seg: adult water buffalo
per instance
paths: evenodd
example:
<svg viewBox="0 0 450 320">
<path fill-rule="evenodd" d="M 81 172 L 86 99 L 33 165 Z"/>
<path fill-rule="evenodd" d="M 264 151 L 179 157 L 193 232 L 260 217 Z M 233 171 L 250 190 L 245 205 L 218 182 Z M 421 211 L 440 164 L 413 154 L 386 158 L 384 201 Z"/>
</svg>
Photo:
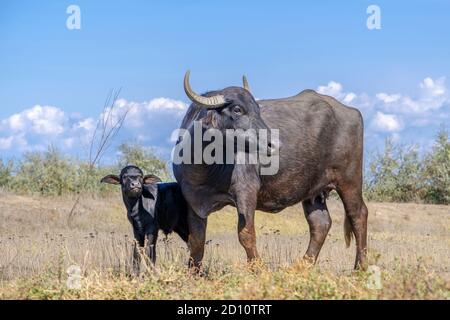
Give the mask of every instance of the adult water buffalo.
<svg viewBox="0 0 450 320">
<path fill-rule="evenodd" d="M 337 191 L 344 204 L 345 212 L 344 232 L 348 248 L 352 232 L 356 240 L 356 253 L 355 268 L 366 268 L 367 209 L 362 197 L 363 127 L 362 115 L 357 109 L 346 106 L 329 96 L 319 94 L 312 90 L 307 90 L 288 98 L 256 101 L 250 92 L 244 77 L 244 87 L 231 87 L 199 95 L 190 88 L 188 71 L 185 76 L 184 83 L 185 92 L 192 102 L 181 124 L 181 129 L 193 132 L 194 121 L 203 120 L 203 130 L 214 128 L 225 134 L 227 129 L 279 129 L 279 170 L 273 175 L 260 175 L 258 164 L 206 164 L 173 163 L 174 174 L 190 207 L 188 213 L 190 256 L 190 266 L 199 269 L 204 251 L 207 216 L 227 205 L 236 206 L 238 213 L 238 237 L 250 261 L 258 257 L 256 245 L 254 218 L 255 209 L 274 213 L 301 201 L 310 231 L 310 242 L 304 258 L 315 262 L 332 223 L 326 203 L 326 194 L 333 189 Z M 278 146 L 266 144 L 270 152 Z M 177 145 L 183 140 L 179 138 Z"/>
</svg>

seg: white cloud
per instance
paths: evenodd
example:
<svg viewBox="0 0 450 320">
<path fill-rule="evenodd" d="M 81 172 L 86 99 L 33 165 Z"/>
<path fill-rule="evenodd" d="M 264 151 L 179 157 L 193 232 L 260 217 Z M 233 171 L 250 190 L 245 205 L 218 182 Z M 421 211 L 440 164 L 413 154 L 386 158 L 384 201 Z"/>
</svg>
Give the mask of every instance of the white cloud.
<svg viewBox="0 0 450 320">
<path fill-rule="evenodd" d="M 87 118 L 78 122 L 74 125 L 74 129 L 83 129 L 89 132 L 90 132 L 95 129 L 96 124 L 94 119 L 92 118 Z"/>
<path fill-rule="evenodd" d="M 61 109 L 51 106 L 44 106 L 36 105 L 33 107 L 25 110 L 19 113 L 14 114 L 8 118 L 2 121 L 2 127 L 5 127 L 15 132 L 24 132 L 29 131 L 36 134 L 47 135 L 58 135 L 65 131 L 64 125 L 67 120 L 65 114 Z"/>
<path fill-rule="evenodd" d="M 25 129 L 25 124 L 21 115 L 22 114 L 14 114 L 3 123 L 9 124 L 10 129 L 11 129 L 14 131 L 19 131 Z"/>
<path fill-rule="evenodd" d="M 342 85 L 339 83 L 334 81 L 330 81 L 327 86 L 319 86 L 317 90 L 319 93 L 332 96 L 337 98 L 337 97 L 342 95 Z"/>
<path fill-rule="evenodd" d="M 355 94 L 351 92 L 347 94 L 346 95 L 343 100 L 344 103 L 350 103 L 357 97 L 356 94 Z"/>
<path fill-rule="evenodd" d="M 383 103 L 382 107 L 385 111 L 397 113 L 422 115 L 428 112 L 438 110 L 450 102 L 448 90 L 445 86 L 445 77 L 441 77 L 435 80 L 427 76 L 419 85 L 419 91 L 416 98 L 407 95 L 395 94 L 379 93 L 375 96 Z"/>
<path fill-rule="evenodd" d="M 9 149 L 11 147 L 13 140 L 13 136 L 11 136 L 4 138 L 0 138 L 0 149 Z"/>
<path fill-rule="evenodd" d="M 164 109 L 168 110 L 173 109 L 177 110 L 184 111 L 187 109 L 187 104 L 181 101 L 160 97 L 162 98 L 157 98 L 152 100 L 148 103 L 147 108 L 149 110 L 160 109 Z"/>
<path fill-rule="evenodd" d="M 58 138 L 66 132 L 66 128 L 69 120 L 64 111 L 54 106 L 46 106 L 37 105 L 14 114 L 0 121 L 0 149 L 6 150 L 11 149 L 23 151 L 29 151 L 42 148 L 41 142 L 47 144 L 53 139 Z M 34 141 L 33 145 L 29 143 L 30 139 Z"/>
<path fill-rule="evenodd" d="M 11 149 L 13 148 L 21 151 L 28 150 L 29 150 L 29 147 L 23 133 L 18 134 L 5 137 L 0 137 L 0 150 L 6 150 Z"/>
<path fill-rule="evenodd" d="M 366 128 L 366 136 L 377 141 L 381 141 L 388 135 L 397 141 L 414 141 L 410 139 L 416 133 L 415 128 L 418 128 L 427 134 L 435 131 L 440 124 L 448 123 L 450 118 L 450 95 L 449 90 L 446 86 L 445 77 L 434 78 L 430 77 L 425 77 L 418 85 L 413 95 L 401 92 L 390 93 L 386 92 L 379 92 L 375 96 L 362 92 L 354 93 L 345 90 L 343 85 L 336 81 L 331 81 L 326 85 L 320 86 L 316 89 L 319 93 L 332 96 L 346 105 L 357 107 L 363 114 L 364 122 L 369 124 Z"/>
<path fill-rule="evenodd" d="M 151 126 L 160 125 L 160 123 L 156 124 L 155 121 L 160 121 L 160 117 L 170 117 L 178 120 L 184 115 L 188 105 L 182 101 L 161 97 L 160 98 L 156 98 L 146 102 L 140 102 L 128 101 L 124 99 L 117 100 L 115 106 L 113 113 L 111 117 L 113 123 L 117 121 L 122 114 L 128 112 L 124 125 L 129 128 L 140 128 L 146 125 Z M 109 108 L 100 116 L 105 118 L 108 116 Z"/>
<path fill-rule="evenodd" d="M 427 96 L 434 97 L 441 96 L 445 95 L 447 91 L 445 87 L 445 77 L 442 77 L 435 80 L 429 77 L 427 77 L 420 83 L 420 87 L 423 91 L 423 93 Z"/>
<path fill-rule="evenodd" d="M 390 103 L 398 101 L 402 96 L 399 94 L 394 94 L 390 95 L 385 93 L 379 93 L 375 96 L 380 100 L 385 103 Z"/>
<path fill-rule="evenodd" d="M 399 118 L 399 117 L 393 114 L 385 114 L 379 111 L 378 111 L 373 119 L 371 124 L 374 129 L 374 130 L 384 132 L 397 132 L 402 130 L 403 126 L 402 122 Z"/>
<path fill-rule="evenodd" d="M 352 92 L 346 92 L 341 83 L 334 81 L 330 81 L 327 85 L 318 87 L 316 91 L 322 94 L 329 95 L 335 98 L 345 104 L 355 106 L 360 109 L 364 109 L 368 110 L 372 108 L 380 109 L 385 113 L 422 116 L 427 113 L 441 109 L 445 106 L 450 104 L 450 96 L 449 91 L 445 85 L 446 78 L 442 77 L 435 79 L 427 77 L 418 85 L 419 89 L 417 94 L 414 98 L 406 94 L 396 93 L 392 94 L 384 92 L 377 93 L 374 98 L 364 93 L 356 94 Z M 424 121 L 416 121 L 419 123 Z"/>
<path fill-rule="evenodd" d="M 344 92 L 342 84 L 335 81 L 331 81 L 325 86 L 319 86 L 316 91 L 321 94 L 328 95 L 333 97 L 345 104 L 351 104 L 356 105 L 361 107 L 365 106 L 365 102 L 364 97 L 360 97 L 352 92 Z"/>
<path fill-rule="evenodd" d="M 382 92 L 372 95 L 362 92 L 357 93 L 345 90 L 344 86 L 336 81 L 330 81 L 327 85 L 319 86 L 316 90 L 322 94 L 330 95 L 347 105 L 356 107 L 362 111 L 366 127 L 366 139 L 372 139 L 371 142 L 382 141 L 384 137 L 391 136 L 397 141 L 403 141 L 407 135 L 416 135 L 415 128 L 434 133 L 438 124 L 450 122 L 450 95 L 444 77 L 438 78 L 427 77 L 417 85 L 416 92 L 413 96 L 403 92 L 390 93 Z M 50 143 L 72 152 L 84 152 L 83 147 L 88 146 L 98 120 L 107 115 L 109 108 L 103 114 L 88 117 L 78 113 L 65 113 L 62 109 L 52 106 L 36 105 L 32 107 L 16 113 L 0 121 L 0 150 L 9 150 L 10 152 L 40 150 Z M 178 128 L 187 109 L 188 105 L 182 101 L 162 97 L 142 102 L 129 101 L 125 99 L 117 100 L 111 119 L 113 123 L 128 110 L 128 115 L 121 132 L 115 139 L 114 143 L 119 143 L 125 140 L 136 141 L 146 146 L 156 147 L 162 150 L 169 150 L 178 137 L 173 131 Z"/>
<path fill-rule="evenodd" d="M 65 147 L 70 148 L 72 147 L 75 141 L 76 140 L 72 137 L 68 138 L 63 139 L 63 143 Z"/>
</svg>

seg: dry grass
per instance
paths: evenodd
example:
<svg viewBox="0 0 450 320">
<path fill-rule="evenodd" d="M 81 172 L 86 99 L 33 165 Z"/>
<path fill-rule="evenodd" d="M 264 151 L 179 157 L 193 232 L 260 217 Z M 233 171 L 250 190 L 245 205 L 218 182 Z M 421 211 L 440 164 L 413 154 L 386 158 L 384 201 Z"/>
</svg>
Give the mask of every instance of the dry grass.
<svg viewBox="0 0 450 320">
<path fill-rule="evenodd" d="M 236 228 L 237 218 L 233 208 L 227 208 L 211 216 L 208 223 L 208 242 L 204 261 L 206 274 L 203 278 L 190 276 L 185 269 L 188 256 L 187 246 L 175 236 L 159 238 L 157 267 L 138 278 L 129 275 L 132 234 L 119 196 L 109 199 L 84 199 L 70 227 L 66 222 L 73 199 L 34 198 L 0 193 L 0 298 L 73 299 L 173 299 L 177 298 L 198 299 L 206 298 L 281 299 L 347 299 L 399 298 L 414 299 L 429 298 L 450 299 L 450 206 L 407 204 L 369 203 L 369 253 L 371 262 L 382 269 L 382 290 L 367 289 L 367 273 L 352 272 L 354 249 L 345 249 L 342 228 L 344 214 L 341 202 L 331 200 L 329 205 L 333 220 L 333 227 L 321 253 L 319 263 L 313 269 L 298 262 L 306 249 L 308 242 L 308 228 L 300 206 L 289 208 L 277 215 L 257 212 L 258 247 L 264 261 L 250 270 L 246 265 L 244 252 L 237 240 Z M 82 270 L 82 287 L 78 290 L 69 290 L 66 285 L 66 268 L 71 265 L 79 265 Z"/>
</svg>

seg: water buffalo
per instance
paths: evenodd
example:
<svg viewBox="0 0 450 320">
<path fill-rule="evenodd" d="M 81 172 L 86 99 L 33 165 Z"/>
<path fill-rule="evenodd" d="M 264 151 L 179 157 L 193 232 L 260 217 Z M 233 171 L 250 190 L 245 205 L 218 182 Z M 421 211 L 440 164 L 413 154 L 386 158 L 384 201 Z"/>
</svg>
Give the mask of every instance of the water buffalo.
<svg viewBox="0 0 450 320">
<path fill-rule="evenodd" d="M 190 258 L 190 266 L 196 269 L 200 268 L 203 256 L 208 215 L 227 205 L 236 206 L 238 214 L 238 238 L 245 250 L 249 261 L 258 257 L 254 223 L 254 209 L 275 213 L 289 206 L 302 202 L 304 213 L 310 229 L 310 239 L 305 258 L 315 263 L 332 223 L 326 203 L 326 194 L 332 190 L 336 190 L 343 202 L 345 210 L 344 235 L 348 247 L 353 233 L 356 240 L 356 251 L 355 268 L 366 268 L 366 248 L 368 211 L 362 197 L 363 133 L 363 118 L 357 109 L 346 106 L 330 96 L 322 95 L 312 90 L 307 90 L 288 98 L 255 101 L 245 80 L 244 87 L 229 87 L 199 95 L 189 86 L 189 71 L 185 74 L 184 84 L 185 92 L 192 102 L 181 124 L 181 128 L 192 133 L 194 121 L 202 120 L 204 130 L 214 128 L 225 134 L 227 129 L 252 129 L 267 128 L 279 130 L 279 169 L 274 175 L 260 175 L 259 164 L 185 163 L 173 163 L 174 174 L 189 205 L 188 211 Z M 268 151 L 275 147 L 267 143 Z M 179 137 L 177 145 L 184 140 Z"/>
<path fill-rule="evenodd" d="M 143 249 L 146 244 L 146 254 L 150 260 L 154 264 L 156 260 L 156 243 L 159 229 L 166 234 L 173 232 L 177 233 L 186 243 L 189 235 L 187 220 L 187 205 L 180 188 L 177 183 L 157 183 L 161 181 L 157 176 L 150 174 L 144 176 L 142 171 L 138 166 L 129 165 L 122 169 L 119 176 L 113 174 L 105 176 L 101 180 L 102 183 L 107 183 L 121 186 L 123 201 L 127 211 L 127 216 L 133 228 L 133 231 L 136 241 L 133 252 L 133 267 L 135 272 L 139 272 L 140 256 L 138 246 Z"/>
</svg>

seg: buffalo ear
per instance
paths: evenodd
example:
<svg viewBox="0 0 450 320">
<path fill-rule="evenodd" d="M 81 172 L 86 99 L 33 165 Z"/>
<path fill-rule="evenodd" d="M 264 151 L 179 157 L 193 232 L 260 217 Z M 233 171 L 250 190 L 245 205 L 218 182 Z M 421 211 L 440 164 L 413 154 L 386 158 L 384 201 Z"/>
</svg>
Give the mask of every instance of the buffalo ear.
<svg viewBox="0 0 450 320">
<path fill-rule="evenodd" d="M 162 182 L 162 180 L 158 177 L 156 175 L 148 174 L 149 175 L 145 175 L 143 179 L 144 184 L 155 184 L 159 182 Z"/>
<path fill-rule="evenodd" d="M 101 179 L 101 183 L 106 183 L 110 184 L 119 185 L 120 183 L 120 178 L 116 175 L 107 175 Z"/>
</svg>

